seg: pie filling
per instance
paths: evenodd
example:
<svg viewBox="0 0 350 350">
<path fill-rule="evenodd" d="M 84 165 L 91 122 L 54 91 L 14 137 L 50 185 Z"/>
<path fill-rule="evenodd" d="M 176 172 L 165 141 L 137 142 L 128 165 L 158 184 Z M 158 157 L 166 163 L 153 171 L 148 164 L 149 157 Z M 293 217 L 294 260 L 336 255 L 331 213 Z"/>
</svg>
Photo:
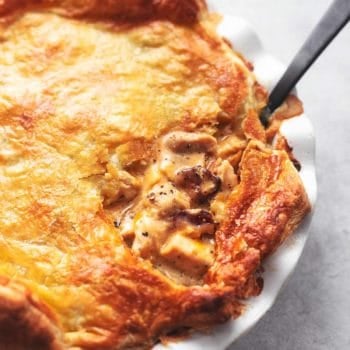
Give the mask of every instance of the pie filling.
<svg viewBox="0 0 350 350">
<path fill-rule="evenodd" d="M 224 216 L 226 200 L 238 182 L 234 167 L 229 161 L 217 155 L 225 149 L 226 154 L 235 155 L 246 143 L 241 139 L 227 136 L 218 142 L 216 138 L 204 132 L 171 131 L 159 139 L 155 152 L 155 156 L 150 165 L 145 167 L 143 174 L 134 176 L 125 170 L 119 173 L 123 177 L 124 185 L 120 186 L 117 193 L 111 186 L 108 196 L 108 182 L 102 185 L 102 191 L 105 195 L 104 201 L 106 209 L 113 217 L 116 227 L 129 247 L 142 258 L 150 260 L 152 264 L 169 277 L 185 285 L 201 284 L 203 276 L 214 261 L 214 234 Z M 117 155 L 113 160 L 115 165 L 119 162 Z M 227 146 L 231 139 L 231 148 Z"/>
</svg>

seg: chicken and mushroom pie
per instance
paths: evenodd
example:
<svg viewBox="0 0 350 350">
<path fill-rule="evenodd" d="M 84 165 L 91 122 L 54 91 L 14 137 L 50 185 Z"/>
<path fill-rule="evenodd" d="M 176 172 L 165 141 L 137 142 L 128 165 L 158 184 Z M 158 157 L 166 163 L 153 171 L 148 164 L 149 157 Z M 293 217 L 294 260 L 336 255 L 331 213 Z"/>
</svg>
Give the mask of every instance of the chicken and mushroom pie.
<svg viewBox="0 0 350 350">
<path fill-rule="evenodd" d="M 282 118 L 300 112 L 301 104 L 291 96 L 267 130 L 260 124 L 258 115 L 266 103 L 266 91 L 256 80 L 251 66 L 215 32 L 220 16 L 208 13 L 202 0 L 2 0 L 0 7 L 0 348 L 34 350 L 147 348 L 166 335 L 187 330 L 203 330 L 242 313 L 245 298 L 258 295 L 262 287 L 262 263 L 293 231 L 311 208 L 288 145 L 282 138 L 273 148 L 271 141 Z"/>
</svg>

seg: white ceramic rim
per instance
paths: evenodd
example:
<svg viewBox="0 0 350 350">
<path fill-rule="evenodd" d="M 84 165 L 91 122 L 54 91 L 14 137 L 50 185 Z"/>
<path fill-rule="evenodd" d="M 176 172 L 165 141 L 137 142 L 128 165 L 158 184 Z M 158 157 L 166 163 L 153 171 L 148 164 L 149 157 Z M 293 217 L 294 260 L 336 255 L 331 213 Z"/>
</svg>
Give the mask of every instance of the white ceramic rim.
<svg viewBox="0 0 350 350">
<path fill-rule="evenodd" d="M 247 308 L 244 314 L 236 320 L 232 320 L 223 325 L 217 327 L 209 334 L 200 334 L 196 333 L 188 339 L 183 341 L 164 345 L 158 344 L 153 350 L 203 350 L 224 350 L 241 336 L 252 328 L 265 314 L 271 308 L 284 284 L 295 268 L 300 258 L 307 239 L 312 216 L 312 212 L 303 222 L 294 234 L 270 257 L 264 263 L 264 289 L 258 297 L 246 301 Z M 283 64 L 265 52 L 258 36 L 250 25 L 243 19 L 226 15 L 218 28 L 219 33 L 226 38 L 234 45 L 234 49 L 244 55 L 254 66 L 254 71 L 259 82 L 269 90 L 274 86 L 285 69 Z M 302 114 L 286 121 L 282 124 L 281 132 L 288 140 L 289 144 L 293 147 L 294 153 L 302 166 L 300 174 L 313 208 L 316 201 L 317 191 L 315 168 L 315 140 L 313 128 L 311 122 L 306 115 Z"/>
</svg>

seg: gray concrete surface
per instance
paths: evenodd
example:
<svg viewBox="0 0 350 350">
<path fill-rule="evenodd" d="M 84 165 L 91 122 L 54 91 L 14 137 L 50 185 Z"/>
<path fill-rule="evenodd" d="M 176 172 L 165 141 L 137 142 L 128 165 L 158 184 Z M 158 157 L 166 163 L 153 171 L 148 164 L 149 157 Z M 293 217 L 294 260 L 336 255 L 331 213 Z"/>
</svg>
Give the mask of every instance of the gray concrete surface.
<svg viewBox="0 0 350 350">
<path fill-rule="evenodd" d="M 319 191 L 318 202 L 311 229 L 311 233 L 302 258 L 294 274 L 280 295 L 273 307 L 254 329 L 231 346 L 229 350 L 350 350 L 350 183 L 350 26 L 349 24 L 299 84 L 299 93 L 304 102 L 306 111 L 315 126 L 317 145 L 317 167 Z M 267 50 L 287 64 L 331 2 L 330 0 L 222 0 L 222 9 L 227 13 L 243 17 L 253 24 L 257 30 Z"/>
</svg>

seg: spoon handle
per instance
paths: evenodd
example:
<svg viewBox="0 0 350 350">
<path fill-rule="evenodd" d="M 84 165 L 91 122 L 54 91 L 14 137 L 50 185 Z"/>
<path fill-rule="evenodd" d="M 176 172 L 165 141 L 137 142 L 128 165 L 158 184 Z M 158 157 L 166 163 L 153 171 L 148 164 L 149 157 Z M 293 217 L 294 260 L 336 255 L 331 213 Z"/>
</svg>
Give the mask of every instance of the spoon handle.
<svg viewBox="0 0 350 350">
<path fill-rule="evenodd" d="M 348 22 L 350 18 L 350 0 L 335 0 L 324 15 L 293 60 L 282 77 L 272 91 L 269 98 L 268 109 L 270 113 L 280 106 L 297 83 L 319 56 L 340 31 Z"/>
</svg>

